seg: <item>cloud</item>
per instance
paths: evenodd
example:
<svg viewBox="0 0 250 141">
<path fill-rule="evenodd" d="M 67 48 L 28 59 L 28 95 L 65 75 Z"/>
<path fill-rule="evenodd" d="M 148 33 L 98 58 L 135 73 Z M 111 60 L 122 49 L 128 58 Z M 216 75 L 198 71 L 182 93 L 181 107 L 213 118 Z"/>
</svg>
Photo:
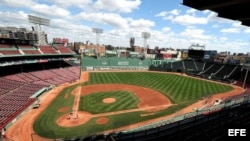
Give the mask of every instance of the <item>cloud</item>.
<svg viewBox="0 0 250 141">
<path fill-rule="evenodd" d="M 163 11 L 155 15 L 157 17 L 163 17 L 167 16 L 168 12 L 167 11 Z"/>
<path fill-rule="evenodd" d="M 165 27 L 161 29 L 163 30 L 161 31 L 166 32 L 168 32 L 172 29 L 168 27 Z"/>
<path fill-rule="evenodd" d="M 204 40 L 210 40 L 212 37 L 208 35 L 203 34 L 205 33 L 205 31 L 201 29 L 191 28 L 187 28 L 181 33 L 180 34 L 180 35 L 188 39 L 193 39 L 202 40 L 200 41 L 204 42 Z"/>
<path fill-rule="evenodd" d="M 12 7 L 30 7 L 34 4 L 36 3 L 32 0 L 1 0 L 1 4 L 2 4 Z"/>
<path fill-rule="evenodd" d="M 92 0 L 70 0 L 66 1 L 62 0 L 46 0 L 48 1 L 56 4 L 57 5 L 61 5 L 59 6 L 64 7 L 66 8 L 72 6 L 78 7 L 81 8 L 85 8 L 90 7 L 91 3 L 92 5 Z"/>
<path fill-rule="evenodd" d="M 197 17 L 189 15 L 182 15 L 178 16 L 172 19 L 172 22 L 177 23 L 183 25 L 189 25 L 202 24 L 206 24 L 208 23 L 207 18 L 201 17 Z"/>
<path fill-rule="evenodd" d="M 6 23 L 8 24 L 4 26 L 15 26 L 19 27 L 24 25 L 27 24 L 28 24 L 28 18 L 27 14 L 22 11 L 17 12 L 13 13 L 15 12 L 1 12 L 0 10 L 0 14 L 1 20 L 0 24 L 4 24 L 3 25 Z"/>
<path fill-rule="evenodd" d="M 187 25 L 185 26 L 189 25 L 202 24 L 207 24 L 208 22 L 206 17 L 196 17 L 195 14 L 196 10 L 192 9 L 188 10 L 185 15 L 180 15 L 181 10 L 173 9 L 175 10 L 167 11 L 163 11 L 155 15 L 157 17 L 162 17 L 163 20 L 169 20 L 173 22 L 174 23 L 176 23 L 182 25 Z"/>
<path fill-rule="evenodd" d="M 135 9 L 139 9 L 139 5 L 141 4 L 141 0 L 118 0 L 120 1 L 116 0 L 97 0 L 93 5 L 93 7 L 99 10 L 114 11 L 125 13 L 129 13 L 133 11 Z"/>
<path fill-rule="evenodd" d="M 246 28 L 244 31 L 244 33 L 250 33 L 250 28 Z"/>
<path fill-rule="evenodd" d="M 70 15 L 70 12 L 62 8 L 57 6 L 58 5 L 53 5 L 49 6 L 44 4 L 36 4 L 32 6 L 31 5 L 30 9 L 35 12 L 42 15 L 49 16 L 53 16 L 66 17 Z"/>
<path fill-rule="evenodd" d="M 240 29 L 238 28 L 223 28 L 225 29 L 221 29 L 220 32 L 227 33 L 240 33 Z"/>
<path fill-rule="evenodd" d="M 174 9 L 175 10 L 171 10 L 169 13 L 172 15 L 178 16 L 180 14 L 180 10 Z"/>
<path fill-rule="evenodd" d="M 192 8 L 192 9 L 187 10 L 186 13 L 188 14 L 195 15 L 195 13 L 197 10 Z"/>
<path fill-rule="evenodd" d="M 174 9 L 170 11 L 163 11 L 155 15 L 157 17 L 162 17 L 163 18 L 167 16 L 172 15 L 176 16 L 180 14 L 180 10 Z"/>
<path fill-rule="evenodd" d="M 140 20 L 134 20 L 130 22 L 130 26 L 133 27 L 150 27 L 155 26 L 155 23 L 153 21 L 142 19 L 138 19 Z"/>
<path fill-rule="evenodd" d="M 90 13 L 82 12 L 76 16 L 76 18 L 80 18 L 87 21 L 91 21 L 91 22 L 104 24 L 112 26 L 118 28 L 124 28 L 128 27 L 128 19 L 122 17 L 118 14 L 112 13 Z"/>
<path fill-rule="evenodd" d="M 32 11 L 37 14 L 44 16 L 51 16 L 56 17 L 54 16 L 66 17 L 70 15 L 70 12 L 67 10 L 60 7 L 56 5 L 50 5 L 37 3 L 37 1 L 31 0 L 2 0 L 1 3 L 11 7 L 17 7 L 16 9 L 28 8 L 31 12 Z"/>
</svg>

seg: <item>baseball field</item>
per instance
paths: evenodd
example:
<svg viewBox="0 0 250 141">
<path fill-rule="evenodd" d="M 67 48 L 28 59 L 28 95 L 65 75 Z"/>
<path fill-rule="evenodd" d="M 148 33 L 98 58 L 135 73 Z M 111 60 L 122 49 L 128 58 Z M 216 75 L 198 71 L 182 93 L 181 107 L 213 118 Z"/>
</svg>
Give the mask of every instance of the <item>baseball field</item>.
<svg viewBox="0 0 250 141">
<path fill-rule="evenodd" d="M 64 138 L 88 135 L 106 131 L 113 131 L 117 129 L 128 128 L 138 126 L 138 123 L 145 124 L 145 122 L 172 114 L 186 107 L 199 101 L 205 97 L 232 91 L 234 89 L 232 86 L 200 79 L 190 77 L 179 74 L 168 73 L 146 72 L 85 72 L 84 74 L 88 80 L 81 82 L 63 88 L 48 106 L 37 118 L 33 125 L 34 132 L 43 138 Z"/>
</svg>

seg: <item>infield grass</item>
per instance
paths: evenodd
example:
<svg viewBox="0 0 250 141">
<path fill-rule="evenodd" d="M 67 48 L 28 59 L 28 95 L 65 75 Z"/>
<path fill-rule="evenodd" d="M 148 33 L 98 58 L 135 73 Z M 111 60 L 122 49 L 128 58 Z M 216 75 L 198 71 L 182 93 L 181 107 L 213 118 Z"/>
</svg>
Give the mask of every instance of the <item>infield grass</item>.
<svg viewBox="0 0 250 141">
<path fill-rule="evenodd" d="M 79 84 L 64 89 L 52 103 L 48 107 L 45 111 L 43 111 L 34 124 L 34 128 L 35 132 L 41 136 L 49 138 L 64 138 L 69 137 L 80 136 L 97 133 L 105 130 L 112 129 L 131 124 L 150 119 L 170 114 L 179 110 L 197 101 L 203 97 L 209 96 L 218 93 L 225 92 L 229 91 L 233 89 L 232 87 L 224 84 L 220 84 L 204 80 L 197 79 L 189 77 L 185 77 L 180 75 L 150 72 L 91 72 L 89 75 L 89 81 L 80 85 L 106 84 L 109 83 L 109 84 L 116 83 L 125 84 L 136 85 L 153 89 L 160 92 L 166 96 L 175 104 L 165 110 L 158 111 L 154 115 L 150 116 L 141 117 L 140 115 L 146 112 L 140 111 L 128 113 L 124 113 L 119 115 L 114 115 L 108 116 L 109 120 L 108 124 L 102 125 L 97 125 L 95 122 L 96 118 L 91 119 L 90 121 L 82 125 L 74 127 L 62 127 L 56 124 L 56 119 L 64 114 L 68 113 L 69 111 L 62 112 L 58 112 L 58 109 L 62 107 L 71 107 L 68 109 L 72 109 L 73 102 L 74 100 L 74 96 L 70 94 L 72 90 L 79 86 Z M 120 106 L 116 106 L 108 110 L 106 109 L 105 105 L 99 105 L 99 107 L 95 109 L 95 106 L 90 105 L 87 109 L 92 109 L 91 112 L 98 113 L 102 111 L 108 112 L 112 110 L 124 110 L 129 107 L 121 105 Z M 88 103 L 94 100 L 90 97 L 88 98 L 84 97 L 89 101 L 83 100 L 83 101 Z M 67 99 L 64 98 L 64 94 L 70 93 Z M 105 92 L 100 100 L 105 97 L 107 97 L 107 93 Z M 114 96 L 116 92 L 109 92 Z M 136 104 L 136 100 L 132 103 Z M 135 108 L 132 106 L 128 108 Z M 119 96 L 116 98 L 120 98 Z M 84 108 L 81 110 L 85 110 Z"/>
<path fill-rule="evenodd" d="M 90 113 L 95 114 L 110 112 L 118 111 L 123 110 L 133 109 L 137 108 L 137 106 L 139 102 L 138 98 L 132 93 L 127 91 L 112 91 L 108 92 L 98 92 L 90 94 L 91 95 L 83 96 L 81 97 L 79 106 L 79 110 L 84 111 L 86 111 Z M 113 103 L 104 103 L 102 99 L 109 98 L 111 97 L 113 98 L 117 101 Z"/>
</svg>

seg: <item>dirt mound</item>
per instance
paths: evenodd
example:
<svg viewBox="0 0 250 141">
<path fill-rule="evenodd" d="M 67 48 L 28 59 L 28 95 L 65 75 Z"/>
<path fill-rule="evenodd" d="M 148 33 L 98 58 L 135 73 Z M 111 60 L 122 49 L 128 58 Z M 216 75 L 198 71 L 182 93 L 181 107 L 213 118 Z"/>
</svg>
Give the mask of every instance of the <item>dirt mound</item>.
<svg viewBox="0 0 250 141">
<path fill-rule="evenodd" d="M 113 103 L 117 100 L 114 98 L 106 98 L 102 100 L 104 104 L 105 103 Z"/>
</svg>

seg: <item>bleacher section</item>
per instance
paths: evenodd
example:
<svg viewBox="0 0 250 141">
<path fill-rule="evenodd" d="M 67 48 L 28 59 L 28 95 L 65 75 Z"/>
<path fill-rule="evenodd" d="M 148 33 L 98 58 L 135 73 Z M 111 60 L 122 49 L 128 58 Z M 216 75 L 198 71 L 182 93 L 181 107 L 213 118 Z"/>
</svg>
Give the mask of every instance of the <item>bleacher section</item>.
<svg viewBox="0 0 250 141">
<path fill-rule="evenodd" d="M 233 81 L 238 80 L 240 77 L 241 72 L 242 74 L 242 66 L 238 65 L 227 64 L 223 64 L 210 62 L 204 62 L 192 60 L 190 60 L 174 61 L 176 62 L 157 60 L 153 60 L 151 66 L 150 64 L 149 70 L 161 71 L 176 72 L 184 72 L 190 75 L 197 76 L 210 79 L 217 80 L 228 83 L 233 83 Z"/>
<path fill-rule="evenodd" d="M 202 77 L 211 79 L 218 80 L 231 83 L 235 80 L 238 80 L 240 76 L 242 70 L 242 66 L 238 65 L 225 64 L 211 63 L 206 62 L 204 69 L 204 70 L 199 73 Z"/>
<path fill-rule="evenodd" d="M 205 66 L 205 69 L 201 74 L 205 76 L 210 76 L 214 75 L 223 68 L 223 64 L 209 63 L 207 62 Z"/>
<path fill-rule="evenodd" d="M 184 69 L 187 71 L 198 71 L 198 69 L 193 60 L 187 60 L 183 61 L 184 65 Z"/>
</svg>

